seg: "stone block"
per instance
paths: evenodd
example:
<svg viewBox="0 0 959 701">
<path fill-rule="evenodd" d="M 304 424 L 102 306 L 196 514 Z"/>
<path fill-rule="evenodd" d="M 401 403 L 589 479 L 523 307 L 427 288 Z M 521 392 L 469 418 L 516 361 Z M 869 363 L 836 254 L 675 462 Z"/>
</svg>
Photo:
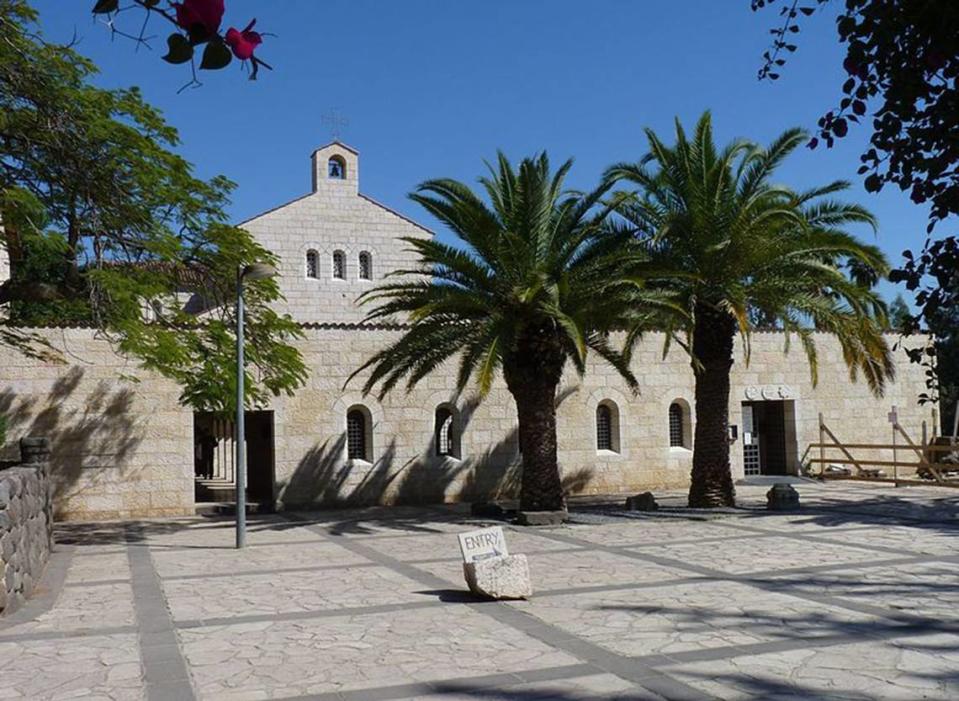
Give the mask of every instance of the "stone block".
<svg viewBox="0 0 959 701">
<path fill-rule="evenodd" d="M 650 492 L 645 492 L 640 494 L 628 497 L 625 501 L 625 506 L 626 510 L 635 511 L 657 511 L 659 506 L 655 499 L 654 495 Z"/>
<path fill-rule="evenodd" d="M 486 559 L 464 564 L 464 576 L 471 592 L 479 596 L 495 599 L 525 599 L 533 595 L 527 558 L 520 554 Z"/>
<path fill-rule="evenodd" d="M 541 526 L 560 525 L 568 521 L 568 513 L 564 508 L 563 510 L 545 511 L 519 511 L 517 514 L 517 523 L 526 526 Z"/>
<path fill-rule="evenodd" d="M 780 483 L 774 485 L 767 493 L 767 510 L 776 511 L 792 511 L 800 508 L 799 494 L 792 486 L 786 483 Z"/>
</svg>

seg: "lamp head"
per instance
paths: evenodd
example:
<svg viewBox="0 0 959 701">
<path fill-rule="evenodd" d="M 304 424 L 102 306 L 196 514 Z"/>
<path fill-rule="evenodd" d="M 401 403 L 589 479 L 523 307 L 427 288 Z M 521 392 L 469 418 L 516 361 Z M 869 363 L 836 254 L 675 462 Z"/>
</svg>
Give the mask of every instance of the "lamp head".
<svg viewBox="0 0 959 701">
<path fill-rule="evenodd" d="M 243 268 L 240 274 L 241 281 L 259 280 L 273 277 L 277 275 L 277 270 L 271 265 L 264 263 L 254 263 Z"/>
</svg>

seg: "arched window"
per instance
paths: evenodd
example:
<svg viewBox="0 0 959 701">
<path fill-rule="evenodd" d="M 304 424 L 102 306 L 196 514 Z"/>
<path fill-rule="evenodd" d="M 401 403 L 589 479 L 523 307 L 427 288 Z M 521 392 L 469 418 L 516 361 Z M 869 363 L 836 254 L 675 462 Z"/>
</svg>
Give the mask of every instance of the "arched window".
<svg viewBox="0 0 959 701">
<path fill-rule="evenodd" d="M 602 450 L 613 451 L 613 420 L 611 408 L 606 404 L 601 404 L 597 407 L 596 414 L 596 438 L 597 450 Z"/>
<path fill-rule="evenodd" d="M 346 179 L 346 164 L 343 158 L 337 155 L 333 155 L 328 161 L 328 177 L 331 179 Z"/>
<path fill-rule="evenodd" d="M 343 251 L 334 251 L 332 258 L 332 264 L 333 278 L 338 279 L 346 279 L 346 257 Z"/>
<path fill-rule="evenodd" d="M 358 260 L 359 266 L 359 278 L 363 280 L 372 280 L 372 262 L 371 253 L 364 251 L 359 254 Z"/>
<path fill-rule="evenodd" d="M 319 277 L 319 260 L 318 253 L 314 250 L 309 250 L 306 254 L 306 277 L 315 279 Z"/>
<path fill-rule="evenodd" d="M 435 451 L 438 456 L 445 456 L 458 457 L 458 437 L 456 433 L 455 417 L 453 411 L 444 405 L 436 409 L 435 416 Z"/>
<path fill-rule="evenodd" d="M 668 412 L 669 424 L 669 443 L 670 447 L 677 447 L 681 448 L 686 447 L 686 413 L 682 405 L 678 402 L 674 402 L 670 404 Z"/>
<path fill-rule="evenodd" d="M 354 407 L 347 412 L 347 458 L 351 460 L 359 460 L 370 461 L 370 417 L 362 408 Z"/>
</svg>

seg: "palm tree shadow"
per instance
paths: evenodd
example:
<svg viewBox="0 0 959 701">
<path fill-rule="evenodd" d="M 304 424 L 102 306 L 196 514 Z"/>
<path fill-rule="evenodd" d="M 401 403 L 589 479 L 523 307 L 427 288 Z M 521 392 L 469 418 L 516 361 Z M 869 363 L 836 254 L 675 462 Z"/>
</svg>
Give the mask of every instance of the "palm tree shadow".
<svg viewBox="0 0 959 701">
<path fill-rule="evenodd" d="M 716 684 L 721 685 L 726 693 L 735 692 L 734 697 L 740 699 L 766 700 L 771 699 L 795 699 L 840 698 L 844 701 L 874 701 L 874 695 L 847 688 L 837 688 L 831 685 L 824 688 L 817 688 L 801 684 L 795 681 L 784 681 L 765 675 L 741 673 L 733 674 L 718 674 L 714 672 L 701 672 L 693 670 L 682 670 L 682 682 L 694 678 L 707 682 L 711 682 L 710 687 Z"/>
<path fill-rule="evenodd" d="M 835 528 L 855 526 L 875 526 L 879 528 L 894 525 L 901 525 L 931 531 L 938 531 L 959 536 L 959 496 L 953 496 L 951 492 L 945 495 L 927 500 L 918 500 L 914 496 L 874 495 L 864 493 L 863 498 L 851 499 L 846 495 L 817 494 L 811 503 L 803 505 L 801 512 L 795 513 L 793 522 L 797 525 L 813 525 Z M 763 519 L 774 519 L 782 514 L 760 510 L 751 510 L 743 515 L 745 522 L 755 521 L 761 527 Z"/>
<path fill-rule="evenodd" d="M 284 510 L 394 506 L 381 522 L 413 530 L 422 518 L 422 511 L 406 520 L 400 507 L 408 505 L 443 504 L 452 501 L 482 502 L 515 500 L 519 495 L 522 471 L 522 458 L 518 450 L 518 430 L 514 427 L 503 439 L 479 452 L 460 459 L 436 455 L 433 437 L 428 438 L 416 456 L 400 463 L 396 437 L 392 438 L 375 462 L 366 468 L 344 460 L 346 437 L 345 432 L 316 444 L 298 463 L 290 478 L 276 487 Z M 582 468 L 563 475 L 564 490 L 568 493 L 579 492 L 590 481 L 593 469 Z M 345 520 L 336 527 L 345 532 L 359 533 L 377 516 L 376 512 L 367 511 L 355 518 Z M 459 431 L 461 436 L 467 430 L 479 403 L 479 399 L 471 399 L 461 413 Z M 557 396 L 557 405 L 575 390 L 566 389 Z"/>
</svg>

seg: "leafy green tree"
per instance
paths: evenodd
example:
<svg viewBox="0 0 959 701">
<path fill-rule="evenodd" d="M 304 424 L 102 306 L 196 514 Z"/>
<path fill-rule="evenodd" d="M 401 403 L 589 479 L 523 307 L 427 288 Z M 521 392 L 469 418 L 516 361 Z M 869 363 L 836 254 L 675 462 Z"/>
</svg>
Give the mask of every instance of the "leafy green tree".
<svg viewBox="0 0 959 701">
<path fill-rule="evenodd" d="M 865 188 L 877 192 L 887 183 L 909 192 L 914 203 L 930 207 L 924 248 L 905 252 L 902 266 L 890 273 L 890 280 L 904 283 L 914 296 L 915 312 L 907 329 L 910 334 L 926 328 L 936 334 L 936 351 L 932 355 L 919 349 L 909 353 L 914 361 L 925 365 L 928 392 L 920 396 L 920 403 L 941 400 L 944 412 L 951 412 L 959 383 L 959 329 L 948 321 L 957 301 L 956 271 L 959 267 L 959 240 L 954 230 L 959 208 L 959 170 L 955 166 L 959 144 L 959 3 L 930 0 L 797 0 L 777 3 L 773 0 L 750 0 L 754 11 L 778 6 L 781 19 L 758 75 L 762 79 L 777 80 L 788 55 L 797 51 L 802 22 L 821 10 L 832 9 L 838 41 L 845 47 L 843 95 L 834 108 L 823 115 L 809 147 L 824 143 L 828 148 L 858 125 L 869 132 L 870 146 L 861 157 Z M 936 238 L 932 231 L 941 222 L 953 225 L 952 233 Z M 943 430 L 953 430 L 951 421 Z"/>
<path fill-rule="evenodd" d="M 788 130 L 765 148 L 748 141 L 735 141 L 720 150 L 714 144 L 709 112 L 701 117 L 690 140 L 677 120 L 675 145 L 667 146 L 651 129 L 646 131 L 650 152 L 637 163 L 616 164 L 606 173 L 609 180 L 637 188 L 634 198 L 620 205 L 621 230 L 633 233 L 650 258 L 638 270 L 650 277 L 660 270 L 670 271 L 660 279 L 661 288 L 677 296 L 688 315 L 666 330 L 690 351 L 695 372 L 695 434 L 689 505 L 695 507 L 731 506 L 735 499 L 729 460 L 728 407 L 734 343 L 737 333 L 743 338 L 747 361 L 752 319 L 760 317 L 799 339 L 809 359 L 815 382 L 817 370 L 814 329 L 835 334 L 853 379 L 861 373 L 877 395 L 895 370 L 882 331 L 886 324 L 884 302 L 869 286 L 889 269 L 878 247 L 863 244 L 842 229 L 849 223 L 875 223 L 864 208 L 827 199 L 849 186 L 839 181 L 801 192 L 769 182 L 776 168 L 807 136 L 800 130 Z"/>
<path fill-rule="evenodd" d="M 909 191 L 915 203 L 931 202 L 930 226 L 959 210 L 959 174 L 954 167 L 959 112 L 956 108 L 956 81 L 959 76 L 959 4 L 935 0 L 792 0 L 778 4 L 782 20 L 779 27 L 772 30 L 773 44 L 764 54 L 759 79 L 776 80 L 787 56 L 796 50 L 802 20 L 828 8 L 834 19 L 838 41 L 845 46 L 843 96 L 835 107 L 820 118 L 817 131 L 809 146 L 815 148 L 821 140 L 830 148 L 836 139 L 843 139 L 854 125 L 863 122 L 870 132 L 870 147 L 862 156 L 860 174 L 868 174 L 864 182 L 868 191 L 879 191 L 887 182 Z M 778 5 L 775 0 L 750 0 L 753 11 Z"/>
<path fill-rule="evenodd" d="M 36 14 L 24 0 L 0 0 L 0 213 L 11 264 L 11 280 L 0 287 L 0 300 L 15 325 L 36 326 L 74 322 L 93 325 L 121 351 L 182 385 L 182 400 L 199 409 L 230 411 L 235 403 L 233 341 L 235 284 L 238 268 L 256 261 L 273 262 L 273 256 L 254 241 L 246 231 L 229 225 L 224 209 L 234 185 L 221 176 L 206 182 L 194 176 L 192 166 L 172 151 L 178 143 L 177 133 L 134 89 L 104 90 L 90 84 L 96 68 L 68 47 L 46 43 L 35 26 Z M 272 280 L 253 282 L 247 288 L 248 357 L 250 362 L 249 402 L 260 405 L 270 393 L 291 392 L 305 381 L 306 369 L 292 342 L 301 334 L 295 322 L 269 309 L 280 293 Z"/>
<path fill-rule="evenodd" d="M 911 318 L 911 313 L 907 303 L 900 292 L 895 298 L 889 307 L 889 327 L 894 330 L 907 334 Z"/>
<path fill-rule="evenodd" d="M 892 272 L 891 279 L 905 283 L 908 290 L 914 294 L 919 311 L 910 318 L 905 330 L 910 333 L 928 331 L 934 338 L 933 349 L 917 348 L 907 350 L 912 360 L 924 366 L 927 379 L 927 392 L 920 395 L 919 403 L 940 402 L 941 432 L 951 435 L 955 424 L 955 414 L 959 400 L 959 238 L 945 237 L 939 240 L 930 241 L 917 256 L 906 250 L 903 268 Z"/>
<path fill-rule="evenodd" d="M 517 169 L 501 154 L 496 168 L 490 167 L 490 176 L 480 180 L 488 202 L 460 182 L 445 179 L 425 181 L 411 197 L 444 224 L 465 244 L 465 250 L 433 240 L 404 239 L 419 255 L 420 267 L 399 272 L 400 280 L 383 284 L 363 296 L 365 302 L 374 304 L 367 320 L 406 317 L 410 325 L 401 338 L 368 360 L 352 377 L 369 370 L 364 389 L 367 393 L 379 385 L 381 397 L 403 379 L 410 388 L 448 360 L 459 357 L 458 387 L 464 389 L 474 377 L 481 394 L 486 393 L 500 370 L 517 407 L 522 460 L 521 509 L 533 511 L 562 509 L 565 504 L 557 461 L 556 390 L 568 362 L 581 374 L 585 371 L 588 351 L 593 351 L 616 368 L 633 388 L 637 382 L 629 368 L 628 346 L 622 351 L 612 347 L 607 333 L 618 328 L 642 329 L 671 308 L 664 296 L 621 281 L 630 263 L 637 263 L 640 252 L 631 248 L 629 234 L 604 233 L 602 227 L 612 205 L 601 204 L 606 187 L 584 194 L 565 192 L 563 183 L 572 161 L 567 161 L 554 174 L 545 155 L 522 161 Z"/>
</svg>

